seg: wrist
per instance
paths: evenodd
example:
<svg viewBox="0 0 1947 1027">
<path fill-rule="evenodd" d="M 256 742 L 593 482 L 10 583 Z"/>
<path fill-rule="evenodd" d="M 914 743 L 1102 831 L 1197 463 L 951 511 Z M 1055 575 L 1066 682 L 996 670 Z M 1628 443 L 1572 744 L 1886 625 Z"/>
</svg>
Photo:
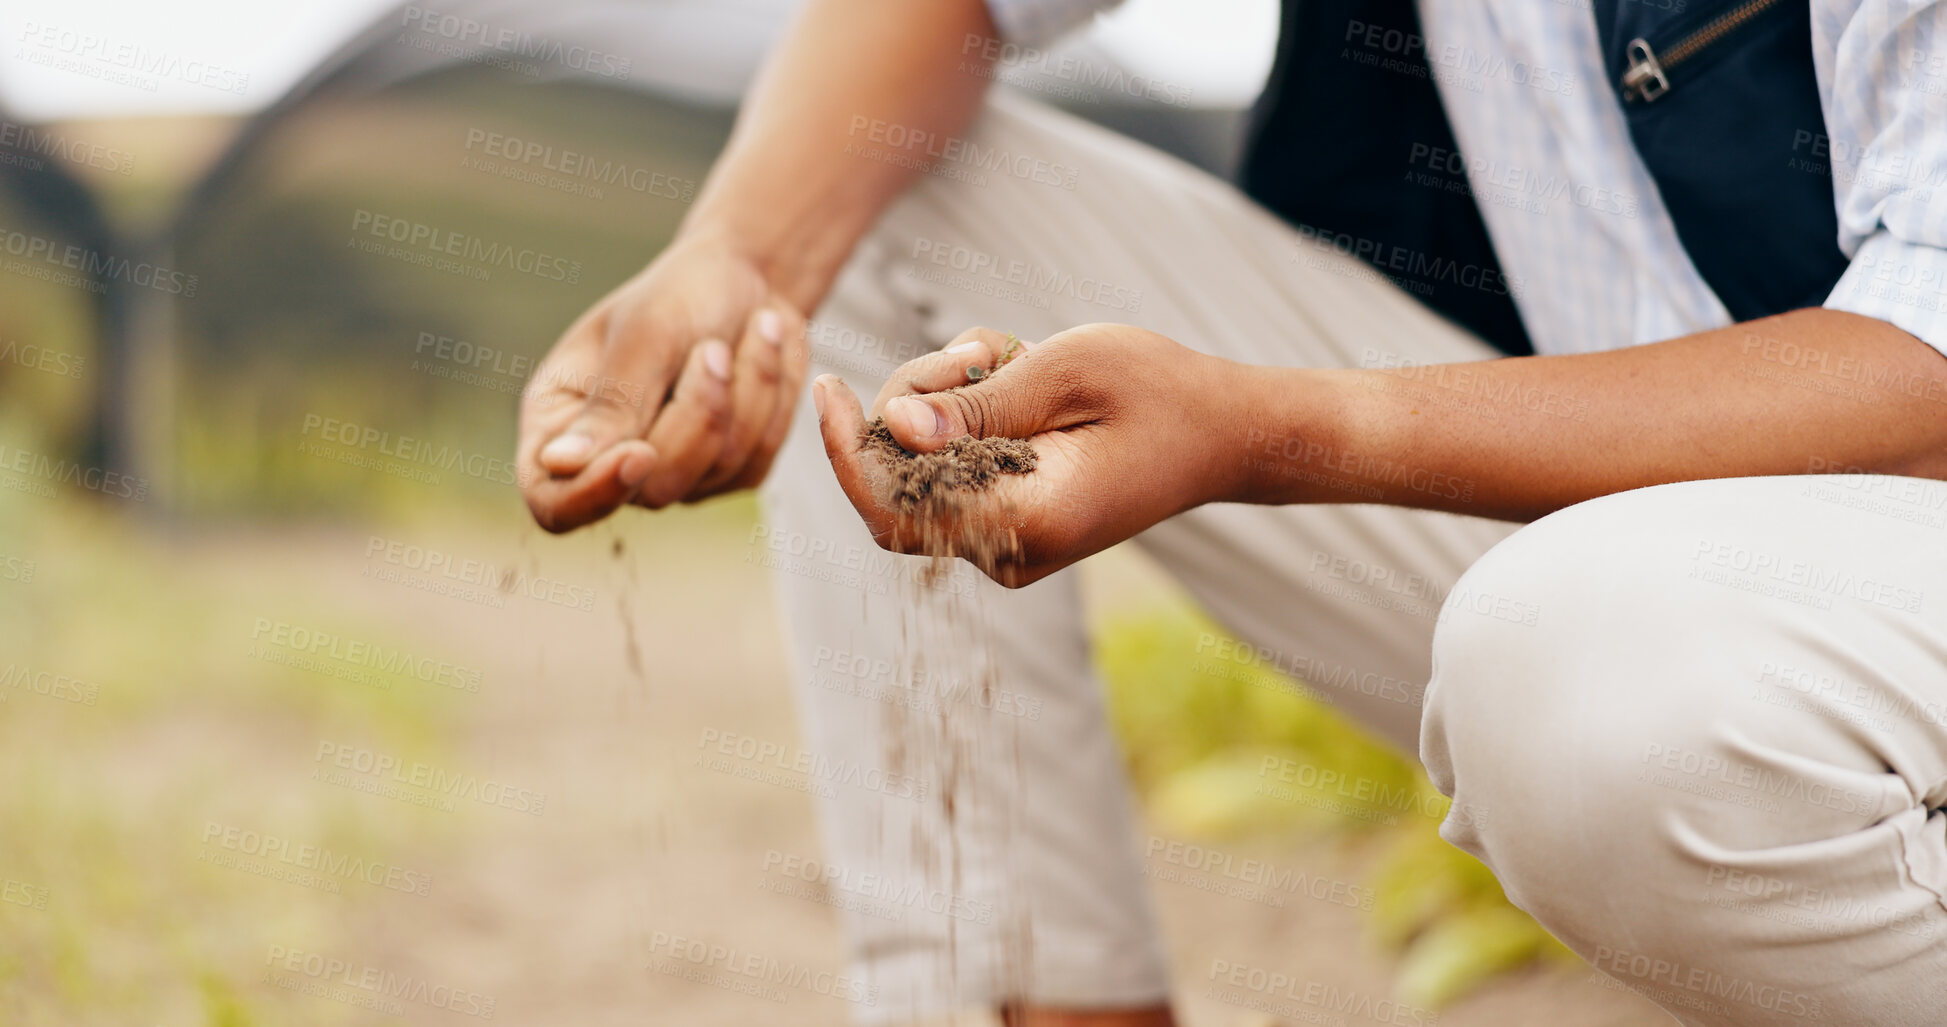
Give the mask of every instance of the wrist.
<svg viewBox="0 0 1947 1027">
<path fill-rule="evenodd" d="M 811 217 L 794 221 L 776 218 L 775 213 L 786 208 L 785 204 L 720 201 L 715 198 L 716 191 L 706 187 L 705 194 L 677 231 L 675 242 L 710 246 L 733 254 L 757 270 L 771 288 L 808 316 L 816 310 L 842 267 L 855 241 L 837 226 Z M 772 218 L 750 216 L 750 210 L 771 210 Z"/>
<path fill-rule="evenodd" d="M 1231 384 L 1223 391 L 1236 399 L 1221 420 L 1224 456 L 1218 462 L 1226 472 L 1219 477 L 1216 500 L 1260 504 L 1286 504 L 1327 500 L 1358 501 L 1356 497 L 1329 490 L 1327 478 L 1312 468 L 1322 456 L 1343 450 L 1353 406 L 1343 374 L 1323 369 L 1264 367 L 1228 362 Z"/>
</svg>

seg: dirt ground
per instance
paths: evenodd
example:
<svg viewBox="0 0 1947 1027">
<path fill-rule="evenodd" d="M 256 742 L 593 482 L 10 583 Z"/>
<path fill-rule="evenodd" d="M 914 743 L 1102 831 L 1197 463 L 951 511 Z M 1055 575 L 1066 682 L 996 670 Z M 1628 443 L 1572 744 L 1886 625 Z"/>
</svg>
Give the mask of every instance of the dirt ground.
<svg viewBox="0 0 1947 1027">
<path fill-rule="evenodd" d="M 694 763 L 705 732 L 732 731 L 790 745 L 797 736 L 767 572 L 748 561 L 744 529 L 704 513 L 632 520 L 624 537 L 608 527 L 560 541 L 509 526 L 457 540 L 444 531 L 401 529 L 381 537 L 542 572 L 596 593 L 591 610 L 516 597 L 501 608 L 373 578 L 372 536 L 339 529 L 251 538 L 192 538 L 184 545 L 213 579 L 248 596 L 275 581 L 302 581 L 315 598 L 396 626 L 429 652 L 455 653 L 486 671 L 485 688 L 453 707 L 444 739 L 454 762 L 547 796 L 540 816 L 496 808 L 444 819 L 373 794 L 357 797 L 385 816 L 421 818 L 411 859 L 431 868 L 437 884 L 427 895 L 344 902 L 345 948 L 377 966 L 399 967 L 494 999 L 494 1022 L 524 1024 L 838 1025 L 847 1022 L 848 1003 L 803 990 L 767 999 L 652 971 L 658 933 L 747 948 L 763 957 L 839 970 L 840 940 L 833 909 L 815 898 L 775 893 L 766 853 L 818 854 L 813 799 L 801 791 L 715 773 Z M 1208 978 L 1213 959 L 1245 959 L 1288 968 L 1335 987 L 1383 997 L 1391 982 L 1392 960 L 1367 941 L 1359 911 L 1316 901 L 1277 909 L 1158 880 L 1151 883 L 1166 926 L 1184 1024 L 1193 1027 L 1259 1027 L 1280 1023 L 1380 1023 L 1367 1017 L 1281 1018 L 1212 997 Z M 1498 980 L 1438 1016 L 1446 1027 L 1644 1027 L 1671 1022 L 1639 998 L 1605 987 L 1587 969 L 1534 970 Z M 1091 572 L 1092 602 L 1124 602 L 1151 586 L 1139 557 L 1118 550 Z M 1357 879 L 1361 856 L 1357 846 L 1322 845 L 1263 854 L 1309 873 Z M 479 1020 L 420 1003 L 407 1010 L 409 1023 L 460 1024 Z M 342 1017 L 344 1008 L 318 997 L 300 1000 Z"/>
</svg>

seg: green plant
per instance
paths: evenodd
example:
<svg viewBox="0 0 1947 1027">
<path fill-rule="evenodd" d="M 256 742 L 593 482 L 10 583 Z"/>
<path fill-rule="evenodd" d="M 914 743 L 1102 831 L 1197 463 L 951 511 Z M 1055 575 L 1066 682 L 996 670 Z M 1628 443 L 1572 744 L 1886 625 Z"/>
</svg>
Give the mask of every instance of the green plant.
<svg viewBox="0 0 1947 1027">
<path fill-rule="evenodd" d="M 1369 927 L 1377 941 L 1401 956 L 1394 987 L 1401 1001 L 1434 1009 L 1451 1003 L 1499 975 L 1546 959 L 1574 957 L 1524 913 L 1512 906 L 1486 866 L 1440 839 L 1437 826 L 1448 805 L 1416 766 L 1287 678 L 1255 665 L 1201 658 L 1196 654 L 1223 651 L 1221 629 L 1182 602 L 1173 603 L 1108 619 L 1097 631 L 1098 657 L 1108 690 L 1110 714 L 1151 819 L 1165 832 L 1194 838 L 1374 836 L 1381 854 L 1367 881 L 1376 896 Z M 1282 775 L 1278 787 L 1267 787 L 1266 768 L 1303 767 L 1308 773 Z"/>
</svg>

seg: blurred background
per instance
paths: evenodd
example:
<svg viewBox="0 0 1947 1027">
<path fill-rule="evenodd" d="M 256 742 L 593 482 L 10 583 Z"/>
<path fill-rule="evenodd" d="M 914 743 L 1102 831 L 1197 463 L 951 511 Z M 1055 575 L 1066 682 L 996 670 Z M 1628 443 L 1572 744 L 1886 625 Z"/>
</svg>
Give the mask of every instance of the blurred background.
<svg viewBox="0 0 1947 1027">
<path fill-rule="evenodd" d="M 789 0 L 486 0 L 454 3 L 29 0 L 0 21 L 0 767 L 0 1024 L 721 1024 L 846 1022 L 847 1003 L 808 992 L 756 997 L 648 971 L 652 932 L 672 922 L 803 965 L 839 970 L 835 896 L 787 869 L 819 852 L 806 783 L 750 780 L 695 764 L 703 741 L 732 734 L 790 748 L 797 737 L 753 498 L 742 496 L 554 538 L 533 529 L 511 480 L 515 397 L 569 319 L 664 246 L 725 137 L 741 90 L 793 7 Z M 1370 741 L 1294 683 L 1229 656 L 1220 632 L 1133 552 L 1117 549 L 1087 564 L 1091 619 L 1116 721 L 1151 822 L 1144 843 L 1189 1025 L 1408 1022 L 1345 1011 L 1250 1009 L 1205 987 L 1217 960 L 1270 967 L 1461 1024 L 1621 1025 L 1666 1022 L 1645 1002 L 1598 981 L 1507 902 L 1483 868 L 1437 839 L 1443 804 L 1411 764 Z M 1273 51 L 1276 0 L 1132 0 L 1068 45 L 1075 54 L 1177 86 L 1163 105 L 1014 66 L 1004 81 L 1227 175 Z M 543 258 L 432 260 L 370 242 L 382 219 L 401 219 Z M 447 12 L 539 42 L 529 56 L 484 47 L 442 29 Z M 1267 789 L 1269 766 L 1310 768 Z M 1381 786 L 1348 798 L 1344 779 Z"/>
</svg>

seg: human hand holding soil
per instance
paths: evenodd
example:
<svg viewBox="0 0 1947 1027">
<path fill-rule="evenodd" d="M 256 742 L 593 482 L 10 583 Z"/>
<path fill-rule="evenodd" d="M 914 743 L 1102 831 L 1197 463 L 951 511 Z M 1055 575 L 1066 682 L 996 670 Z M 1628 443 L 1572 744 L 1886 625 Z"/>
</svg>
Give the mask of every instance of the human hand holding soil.
<svg viewBox="0 0 1947 1027">
<path fill-rule="evenodd" d="M 734 248 L 704 236 L 677 240 L 645 270 L 590 307 L 558 341 L 523 393 L 517 459 L 524 495 L 539 525 L 551 531 L 566 531 L 600 519 L 628 502 L 654 509 L 755 485 L 763 478 L 784 438 L 809 360 L 802 313 L 771 286 L 755 263 Z"/>
<path fill-rule="evenodd" d="M 874 403 L 870 426 L 856 396 L 834 376 L 823 376 L 812 386 L 826 449 L 842 487 L 880 545 L 897 552 L 964 557 L 1004 586 L 1023 586 L 1201 503 L 1224 497 L 1235 460 L 1226 444 L 1240 418 L 1227 397 L 1241 366 L 1188 349 L 1162 336 L 1127 325 L 1084 325 L 1031 345 L 987 329 L 972 329 L 944 349 L 900 367 Z"/>
</svg>

